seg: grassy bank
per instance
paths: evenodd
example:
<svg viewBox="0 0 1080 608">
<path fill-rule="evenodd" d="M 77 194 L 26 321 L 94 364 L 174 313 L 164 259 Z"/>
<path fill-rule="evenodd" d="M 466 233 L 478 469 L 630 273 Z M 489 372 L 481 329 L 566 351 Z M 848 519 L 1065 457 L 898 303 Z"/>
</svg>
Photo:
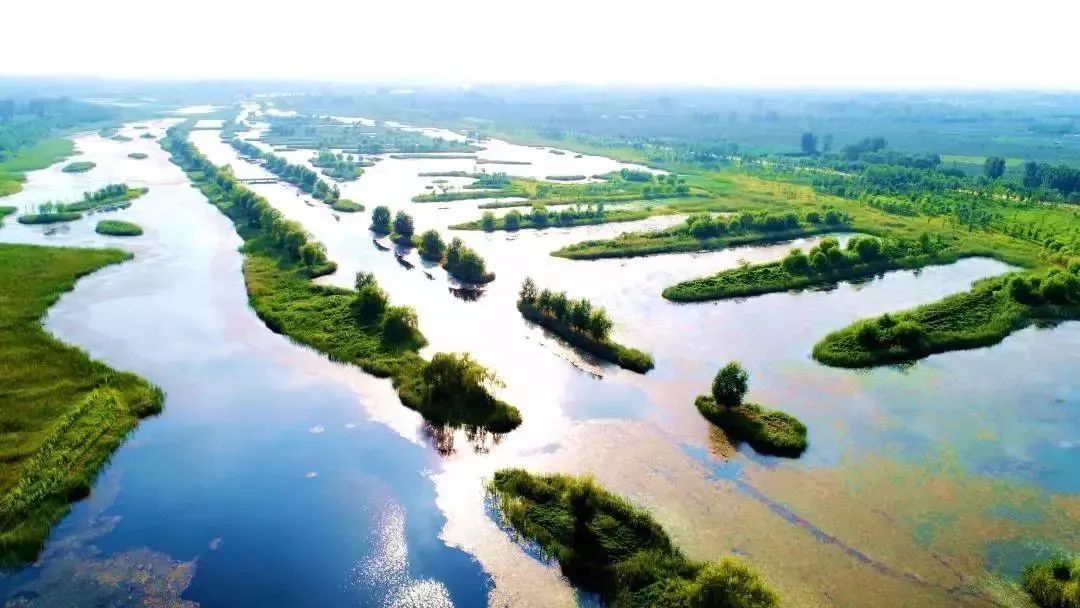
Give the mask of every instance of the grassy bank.
<svg viewBox="0 0 1080 608">
<path fill-rule="evenodd" d="M 722 430 L 728 438 L 736 442 L 744 441 L 759 453 L 779 456 L 798 457 L 807 449 L 806 427 L 797 419 L 782 412 L 767 409 L 757 404 L 743 403 L 735 407 L 720 407 L 712 396 L 698 396 L 694 404 L 703 416 Z"/>
<path fill-rule="evenodd" d="M 517 307 L 523 317 L 540 325 L 549 330 L 574 347 L 629 370 L 644 374 L 654 367 L 652 356 L 639 350 L 623 346 L 612 341 L 606 335 L 598 339 L 585 331 L 574 328 L 568 323 L 561 320 L 551 313 L 540 309 L 535 302 L 519 300 Z"/>
<path fill-rule="evenodd" d="M 1059 556 L 1046 561 L 1030 565 L 1022 573 L 1021 584 L 1032 600 L 1040 608 L 1080 608 L 1080 558 Z"/>
<path fill-rule="evenodd" d="M 535 543 L 546 557 L 557 561 L 563 574 L 575 585 L 587 591 L 599 593 L 608 605 L 614 608 L 737 606 L 741 608 L 766 608 L 778 605 L 779 600 L 760 577 L 741 562 L 730 557 L 711 564 L 689 560 L 680 552 L 660 525 L 646 512 L 604 489 L 591 479 L 559 475 L 534 475 L 520 469 L 505 469 L 497 472 L 489 485 L 503 519 L 519 537 Z"/>
<path fill-rule="evenodd" d="M 5 196 L 13 194 L 22 190 L 22 185 L 25 181 L 25 172 L 43 169 L 74 154 L 74 143 L 66 139 L 48 139 L 31 146 L 22 149 L 15 155 L 0 162 L 0 196 Z"/>
<path fill-rule="evenodd" d="M 95 230 L 98 234 L 114 236 L 139 236 L 143 234 L 143 229 L 138 225 L 133 223 L 120 220 L 102 220 L 97 223 Z"/>
<path fill-rule="evenodd" d="M 66 173 L 84 173 L 96 167 L 96 163 L 88 161 L 76 161 L 68 164 L 62 168 L 62 171 Z"/>
<path fill-rule="evenodd" d="M 965 252 L 933 240 L 927 235 L 924 243 L 886 240 L 879 240 L 874 237 L 853 237 L 842 250 L 835 239 L 825 239 L 806 254 L 797 248 L 781 261 L 733 268 L 708 277 L 689 280 L 667 288 L 662 293 L 667 300 L 688 302 L 724 299 L 831 285 L 841 281 L 869 278 L 891 270 L 920 268 L 930 265 L 952 263 L 965 256 Z"/>
<path fill-rule="evenodd" d="M 89 250 L 0 244 L 0 283 L 8 287 L 0 291 L 0 464 L 0 563 L 8 565 L 32 560 L 41 549 L 52 525 L 68 511 L 71 502 L 87 495 L 97 473 L 141 417 L 159 412 L 164 398 L 160 390 L 135 375 L 118 371 L 90 358 L 81 350 L 62 344 L 43 329 L 40 319 L 63 292 L 71 290 L 78 278 L 106 266 L 130 259 L 130 254 L 114 250 Z"/>
<path fill-rule="evenodd" d="M 638 209 L 624 209 L 608 210 L 601 207 L 599 210 L 574 208 L 557 212 L 541 207 L 541 211 L 534 210 L 526 215 L 513 211 L 497 219 L 487 211 L 481 219 L 450 226 L 451 229 L 461 230 L 508 231 L 523 229 L 544 229 L 552 227 L 560 228 L 623 222 L 638 221 L 660 213 L 650 208 Z"/>
<path fill-rule="evenodd" d="M 487 371 L 466 357 L 437 353 L 429 363 L 417 354 L 426 341 L 417 329 L 414 311 L 389 305 L 385 294 L 371 289 L 356 291 L 312 284 L 310 278 L 334 272 L 336 266 L 326 258 L 321 244 L 312 241 L 300 225 L 287 220 L 265 200 L 237 183 L 228 172 L 213 165 L 189 143 L 183 130 L 173 128 L 161 144 L 213 204 L 233 222 L 244 243 L 244 276 L 251 306 L 269 328 L 328 355 L 335 360 L 356 365 L 375 376 L 391 378 L 403 404 L 420 412 L 431 424 L 478 427 L 494 432 L 506 432 L 520 425 L 520 414 L 515 408 L 495 398 L 488 389 L 497 382 Z M 361 292 L 369 294 L 378 305 L 371 311 L 360 299 Z"/>
<path fill-rule="evenodd" d="M 830 366 L 855 368 L 913 361 L 936 353 L 989 346 L 998 343 L 1013 332 L 1037 322 L 1080 318 L 1080 264 L 1074 264 L 1068 269 L 1053 269 L 1045 273 L 1019 273 L 979 281 L 970 291 L 948 297 L 943 300 L 898 313 L 890 313 L 874 319 L 861 320 L 826 336 L 814 346 L 812 357 Z"/>
</svg>

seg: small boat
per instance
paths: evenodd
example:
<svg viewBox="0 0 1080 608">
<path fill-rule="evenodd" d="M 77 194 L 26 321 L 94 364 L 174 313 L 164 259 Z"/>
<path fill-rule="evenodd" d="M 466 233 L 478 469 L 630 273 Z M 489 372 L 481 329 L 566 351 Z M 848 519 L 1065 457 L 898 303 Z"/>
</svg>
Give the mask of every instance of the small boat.
<svg viewBox="0 0 1080 608">
<path fill-rule="evenodd" d="M 413 264 L 404 258 L 404 256 L 400 253 L 395 253 L 395 257 L 400 265 L 406 268 L 406 269 L 410 269 L 415 268 Z"/>
<path fill-rule="evenodd" d="M 377 239 L 373 238 L 372 241 L 376 248 L 380 250 L 381 251 L 386 251 L 390 249 L 390 248 L 380 243 Z"/>
</svg>

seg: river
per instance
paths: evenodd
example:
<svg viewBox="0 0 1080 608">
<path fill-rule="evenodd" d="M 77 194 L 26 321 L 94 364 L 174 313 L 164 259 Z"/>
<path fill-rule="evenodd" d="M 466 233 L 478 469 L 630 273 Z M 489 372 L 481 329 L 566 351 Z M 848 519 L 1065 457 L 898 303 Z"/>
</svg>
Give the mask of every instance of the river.
<svg viewBox="0 0 1080 608">
<path fill-rule="evenodd" d="M 0 584 L 2 592 L 51 606 L 50 600 L 118 592 L 113 581 L 138 579 L 140 564 L 154 564 L 139 593 L 209 605 L 427 605 L 564 606 L 575 597 L 554 568 L 524 552 L 501 527 L 483 495 L 484 481 L 500 466 L 595 474 L 609 488 L 652 510 L 690 556 L 708 560 L 736 552 L 763 573 L 791 606 L 993 605 L 1008 602 L 996 581 L 1055 543 L 1078 549 L 1078 540 L 1061 532 L 1079 527 L 1080 387 L 1073 376 L 1080 363 L 1080 323 L 1019 332 L 993 348 L 934 356 L 914 365 L 859 371 L 827 369 L 808 357 L 818 338 L 861 317 L 933 301 L 1008 267 L 980 258 L 818 291 L 680 306 L 659 298 L 664 286 L 741 263 L 780 258 L 792 244 L 624 260 L 570 261 L 547 255 L 562 244 L 681 221 L 677 216 L 592 227 L 508 233 L 454 232 L 482 254 L 498 277 L 475 302 L 454 298 L 440 268 L 406 270 L 370 242 L 370 213 L 337 214 L 281 183 L 251 186 L 322 241 L 341 270 L 323 281 L 348 286 L 359 269 L 373 271 L 394 302 L 415 307 L 431 351 L 468 351 L 506 382 L 500 396 L 522 409 L 524 424 L 503 437 L 429 433 L 418 416 L 399 404 L 390 386 L 270 333 L 247 308 L 232 225 L 190 187 L 153 141 L 116 142 L 85 134 L 76 143 L 95 171 L 63 175 L 57 167 L 31 173 L 25 190 L 5 205 L 72 196 L 114 180 L 150 187 L 150 194 L 115 216 L 142 224 L 145 236 L 123 242 L 96 235 L 89 219 L 53 231 L 7 222 L 0 240 L 77 245 L 117 244 L 135 251 L 136 260 L 83 279 L 47 316 L 49 331 L 115 366 L 141 374 L 168 391 L 164 414 L 142 423 L 85 500 L 57 527 L 40 564 L 9 574 Z M 775 459 L 730 445 L 701 418 L 692 404 L 720 364 L 740 359 L 752 374 L 750 400 L 793 413 L 810 428 L 810 448 L 800 460 Z M 523 277 L 606 307 L 616 321 L 615 339 L 653 354 L 657 368 L 643 376 L 579 356 L 521 318 L 512 304 Z M 419 232 L 479 217 L 476 202 L 410 203 L 432 181 L 419 172 L 474 169 L 471 160 L 386 160 L 340 188 L 345 198 L 412 212 Z M 532 165 L 485 165 L 520 175 L 593 174 L 620 168 L 616 161 L 493 142 L 480 157 L 531 161 Z M 239 159 L 215 130 L 198 130 L 191 139 L 214 162 L 232 165 L 239 177 L 265 177 L 264 170 Z M 294 162 L 307 162 L 311 150 L 281 153 Z M 125 158 L 137 149 L 151 155 L 144 162 Z"/>
</svg>

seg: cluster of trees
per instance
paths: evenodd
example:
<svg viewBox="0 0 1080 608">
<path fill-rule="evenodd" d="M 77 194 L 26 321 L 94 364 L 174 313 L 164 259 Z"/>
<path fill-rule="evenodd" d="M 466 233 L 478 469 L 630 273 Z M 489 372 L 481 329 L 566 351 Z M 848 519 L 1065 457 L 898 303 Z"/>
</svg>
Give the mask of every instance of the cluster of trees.
<svg viewBox="0 0 1080 608">
<path fill-rule="evenodd" d="M 542 204 L 538 203 L 534 204 L 530 212 L 525 214 L 513 209 L 504 216 L 503 221 L 506 230 L 517 230 L 523 227 L 543 228 L 550 226 L 570 226 L 583 219 L 602 219 L 605 214 L 605 205 L 601 202 L 595 206 L 589 205 L 582 207 L 578 205 L 570 206 L 565 206 L 558 210 L 550 210 Z M 498 220 L 492 212 L 487 211 L 482 215 L 481 223 L 484 230 L 489 231 L 495 230 L 498 226 Z"/>
<path fill-rule="evenodd" d="M 335 179 L 344 180 L 355 180 L 363 174 L 362 167 L 366 165 L 357 157 L 344 153 L 334 153 L 328 150 L 319 150 L 317 154 L 311 161 L 312 165 L 321 169 L 323 174 Z"/>
<path fill-rule="evenodd" d="M 1048 190 L 1060 196 L 1063 200 L 1074 203 L 1080 202 L 1080 169 L 1073 168 L 1063 164 L 1058 165 L 1030 161 L 1025 163 L 1023 176 L 1021 182 L 1023 188 L 1029 191 Z"/>
<path fill-rule="evenodd" d="M 481 172 L 472 175 L 474 181 L 467 187 L 479 189 L 500 189 L 505 188 L 511 185 L 511 179 L 505 172 L 495 172 L 491 173 Z"/>
<path fill-rule="evenodd" d="M 418 319 L 414 309 L 404 306 L 391 306 L 387 295 L 378 285 L 373 273 L 358 272 L 355 278 L 354 286 L 357 292 L 351 306 L 352 313 L 357 322 L 363 325 L 379 324 L 383 339 L 392 344 L 401 344 L 415 341 L 418 330 Z"/>
<path fill-rule="evenodd" d="M 855 339 L 861 346 L 872 349 L 899 346 L 909 352 L 916 350 L 923 344 L 926 338 L 926 330 L 920 323 L 913 319 L 907 318 L 899 320 L 887 313 L 875 320 L 865 320 L 858 323 L 855 329 Z"/>
<path fill-rule="evenodd" d="M 531 278 L 526 278 L 520 290 L 518 305 L 527 304 L 556 319 L 576 331 L 587 334 L 595 340 L 603 342 L 609 338 L 613 323 L 605 309 L 593 306 L 587 299 L 570 300 L 565 292 L 554 292 L 547 289 L 539 290 Z"/>
<path fill-rule="evenodd" d="M 659 175 L 655 176 L 651 183 L 647 184 L 642 187 L 642 198 L 649 199 L 676 197 L 681 197 L 689 195 L 689 186 L 685 183 L 685 179 L 678 177 L 675 173 L 670 173 L 665 175 Z"/>
<path fill-rule="evenodd" d="M 704 239 L 733 234 L 752 232 L 774 232 L 797 229 L 805 224 L 839 226 L 849 223 L 851 218 L 843 211 L 833 208 L 828 208 L 823 212 L 811 211 L 801 217 L 794 212 L 780 213 L 757 212 L 759 213 L 744 212 L 730 219 L 704 214 L 690 216 L 679 230 L 700 239 Z"/>
<path fill-rule="evenodd" d="M 487 270 L 485 261 L 478 253 L 466 246 L 460 238 L 455 237 L 447 247 L 443 266 L 450 275 L 462 281 L 473 283 L 487 283 L 495 279 L 495 275 Z"/>
<path fill-rule="evenodd" d="M 76 101 L 65 98 L 46 98 L 14 99 L 0 99 L 0 163 L 13 156 L 22 148 L 33 145 L 58 130 L 89 123 L 118 119 L 121 113 L 115 108 Z"/>
<path fill-rule="evenodd" d="M 329 186 L 326 182 L 319 178 L 318 174 L 304 166 L 289 163 L 285 158 L 269 153 L 264 153 L 252 144 L 234 137 L 230 142 L 233 147 L 243 155 L 255 158 L 261 158 L 265 167 L 280 178 L 294 185 L 315 198 L 329 204 L 337 202 L 340 198 L 340 192 L 337 186 Z"/>
<path fill-rule="evenodd" d="M 622 168 L 618 173 L 622 180 L 633 182 L 652 182 L 654 178 L 654 174 L 650 171 L 626 168 Z"/>
<path fill-rule="evenodd" d="M 1080 304 L 1080 260 L 1074 260 L 1065 268 L 1052 268 L 1042 275 L 1026 274 L 1011 276 L 1007 282 L 1008 292 L 1013 299 L 1023 304 L 1036 306 L 1045 304 L 1060 305 L 1069 305 Z"/>
<path fill-rule="evenodd" d="M 918 239 L 897 238 L 853 237 L 848 242 L 846 248 L 841 248 L 836 238 L 825 238 L 805 254 L 800 248 L 793 248 L 780 264 L 790 274 L 807 276 L 817 274 L 829 274 L 863 264 L 869 264 L 881 261 L 896 261 L 915 256 L 934 255 L 946 247 L 940 236 L 935 238 L 924 232 Z"/>
<path fill-rule="evenodd" d="M 333 271 L 335 265 L 327 260 L 324 245 L 311 239 L 309 234 L 298 223 L 287 220 L 263 198 L 239 184 L 229 172 L 218 168 L 197 150 L 176 127 L 172 127 L 161 144 L 185 170 L 200 172 L 207 181 L 204 188 L 209 188 L 212 199 L 219 199 L 219 204 L 231 216 L 262 232 L 270 246 L 288 259 L 301 262 L 311 275 L 322 274 Z"/>
<path fill-rule="evenodd" d="M 472 151 L 473 147 L 466 142 L 433 137 L 420 132 L 408 131 L 380 124 L 374 125 L 364 125 L 348 123 L 327 117 L 302 115 L 269 117 L 270 127 L 267 139 L 279 142 L 292 142 L 320 148 L 336 148 L 352 150 L 359 154 L 372 155 L 395 152 L 406 153 L 420 153 Z"/>
</svg>

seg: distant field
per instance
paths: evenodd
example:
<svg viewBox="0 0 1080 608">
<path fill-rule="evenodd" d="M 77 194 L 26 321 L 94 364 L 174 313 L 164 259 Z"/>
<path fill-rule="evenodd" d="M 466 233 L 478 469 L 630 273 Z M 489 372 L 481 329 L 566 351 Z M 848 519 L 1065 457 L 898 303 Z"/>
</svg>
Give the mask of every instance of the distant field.
<svg viewBox="0 0 1080 608">
<path fill-rule="evenodd" d="M 74 142 L 64 139 L 50 139 L 41 142 L 34 146 L 21 150 L 19 154 L 0 163 L 0 196 L 6 196 L 21 191 L 26 172 L 45 168 L 74 154 Z"/>
</svg>

